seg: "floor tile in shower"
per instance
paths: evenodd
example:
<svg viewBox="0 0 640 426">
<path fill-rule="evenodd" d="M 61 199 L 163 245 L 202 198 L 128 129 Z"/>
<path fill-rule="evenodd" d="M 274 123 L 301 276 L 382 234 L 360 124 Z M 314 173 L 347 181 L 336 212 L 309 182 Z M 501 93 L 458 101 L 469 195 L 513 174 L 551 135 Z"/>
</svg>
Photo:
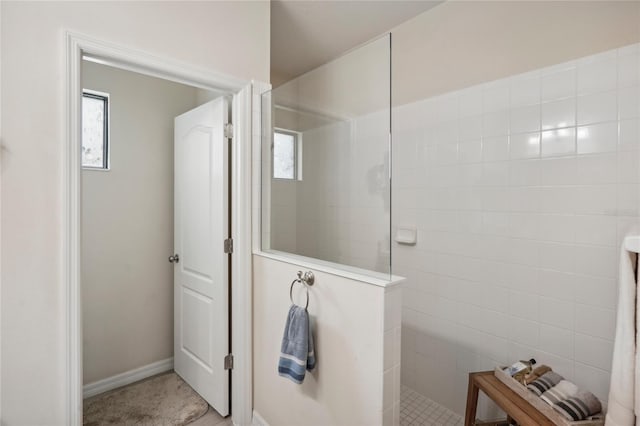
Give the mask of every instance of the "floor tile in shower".
<svg viewBox="0 0 640 426">
<path fill-rule="evenodd" d="M 462 416 L 455 413 L 447 408 L 424 396 L 406 386 L 402 386 L 401 395 L 401 405 L 400 426 L 461 426 L 464 424 Z"/>
</svg>

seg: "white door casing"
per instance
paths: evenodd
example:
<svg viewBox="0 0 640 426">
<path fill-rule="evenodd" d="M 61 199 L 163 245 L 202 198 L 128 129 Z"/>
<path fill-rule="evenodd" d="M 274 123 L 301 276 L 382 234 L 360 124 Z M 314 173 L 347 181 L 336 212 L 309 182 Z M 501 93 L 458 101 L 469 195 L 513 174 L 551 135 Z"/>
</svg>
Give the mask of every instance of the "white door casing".
<svg viewBox="0 0 640 426">
<path fill-rule="evenodd" d="M 228 140 L 225 136 L 225 126 L 228 122 L 229 109 L 227 99 L 220 97 L 183 114 L 175 118 L 175 166 L 174 173 L 175 187 L 174 248 L 180 259 L 174 266 L 174 370 L 215 409 L 223 416 L 229 415 L 229 371 L 225 369 L 224 358 L 229 352 L 229 255 L 224 252 L 224 240 L 229 237 L 229 159 Z"/>
<path fill-rule="evenodd" d="M 233 235 L 236 245 L 232 259 L 231 275 L 233 280 L 231 308 L 234 317 L 232 323 L 233 337 L 234 369 L 230 372 L 233 382 L 232 414 L 234 425 L 249 426 L 252 422 L 252 313 L 251 282 L 252 238 L 257 239 L 253 246 L 258 248 L 257 237 L 252 235 L 252 185 L 251 164 L 253 133 L 257 131 L 255 141 L 259 141 L 260 129 L 252 129 L 252 121 L 260 122 L 260 111 L 253 109 L 255 95 L 270 89 L 270 84 L 241 79 L 209 69 L 204 70 L 175 60 L 76 32 L 64 30 L 66 49 L 66 71 L 63 83 L 66 96 L 66 123 L 64 143 L 64 199 L 63 224 L 64 246 L 62 262 L 64 266 L 62 273 L 65 286 L 65 295 L 62 309 L 67 313 L 65 340 L 65 371 L 66 425 L 82 426 L 82 341 L 80 291 L 80 197 L 81 101 L 82 87 L 80 74 L 83 55 L 94 55 L 112 66 L 212 91 L 233 93 L 234 119 L 233 168 L 233 189 L 231 194 Z"/>
</svg>

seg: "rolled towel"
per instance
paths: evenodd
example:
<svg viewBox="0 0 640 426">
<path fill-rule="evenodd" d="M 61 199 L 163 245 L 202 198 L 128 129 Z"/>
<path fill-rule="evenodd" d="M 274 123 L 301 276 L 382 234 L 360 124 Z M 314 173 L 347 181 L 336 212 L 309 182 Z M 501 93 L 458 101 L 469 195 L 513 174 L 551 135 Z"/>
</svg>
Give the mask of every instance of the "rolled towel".
<svg viewBox="0 0 640 426">
<path fill-rule="evenodd" d="M 546 373 L 553 370 L 548 366 L 544 365 L 541 365 L 533 370 L 532 372 L 524 377 L 524 384 L 527 385 L 531 383 L 539 378 Z"/>
<path fill-rule="evenodd" d="M 533 392 L 538 396 L 541 396 L 545 392 L 552 388 L 556 385 L 563 380 L 563 377 L 552 371 L 548 371 L 550 372 L 545 373 L 526 387 Z"/>
<path fill-rule="evenodd" d="M 590 416 L 600 413 L 602 409 L 600 401 L 590 392 L 583 391 L 574 396 L 559 402 L 552 407 L 570 421 L 578 421 L 583 420 Z"/>
<path fill-rule="evenodd" d="M 575 396 L 579 391 L 576 385 L 566 380 L 562 380 L 556 385 L 552 388 L 542 394 L 541 397 L 544 401 L 553 406 L 559 402 Z"/>
</svg>

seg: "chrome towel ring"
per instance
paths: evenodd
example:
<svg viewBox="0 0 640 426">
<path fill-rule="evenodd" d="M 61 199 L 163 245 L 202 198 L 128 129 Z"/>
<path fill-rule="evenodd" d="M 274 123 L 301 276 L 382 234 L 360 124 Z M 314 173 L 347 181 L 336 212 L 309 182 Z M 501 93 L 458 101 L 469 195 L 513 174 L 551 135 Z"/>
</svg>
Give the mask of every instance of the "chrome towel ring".
<svg viewBox="0 0 640 426">
<path fill-rule="evenodd" d="M 303 273 L 302 271 L 298 271 L 297 274 L 298 278 L 294 279 L 291 284 L 290 289 L 290 299 L 292 304 L 295 304 L 292 293 L 294 284 L 297 283 L 302 283 L 306 291 L 306 300 L 305 309 L 307 309 L 309 304 L 309 292 L 308 287 L 313 285 L 315 280 L 314 274 L 310 271 Z"/>
</svg>

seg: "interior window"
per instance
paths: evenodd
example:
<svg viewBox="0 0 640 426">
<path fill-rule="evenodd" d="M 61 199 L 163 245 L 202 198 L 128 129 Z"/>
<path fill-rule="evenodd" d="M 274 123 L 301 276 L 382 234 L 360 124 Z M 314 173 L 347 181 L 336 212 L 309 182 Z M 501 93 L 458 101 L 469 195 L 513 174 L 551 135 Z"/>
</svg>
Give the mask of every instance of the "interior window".
<svg viewBox="0 0 640 426">
<path fill-rule="evenodd" d="M 300 134 L 297 132 L 279 129 L 274 131 L 273 156 L 273 178 L 293 180 L 300 179 L 298 163 L 298 159 L 300 138 Z"/>
<path fill-rule="evenodd" d="M 83 91 L 82 106 L 82 167 L 88 169 L 97 169 L 108 170 L 109 166 L 108 159 L 108 106 L 109 96 L 108 94 L 85 90 Z"/>
</svg>

